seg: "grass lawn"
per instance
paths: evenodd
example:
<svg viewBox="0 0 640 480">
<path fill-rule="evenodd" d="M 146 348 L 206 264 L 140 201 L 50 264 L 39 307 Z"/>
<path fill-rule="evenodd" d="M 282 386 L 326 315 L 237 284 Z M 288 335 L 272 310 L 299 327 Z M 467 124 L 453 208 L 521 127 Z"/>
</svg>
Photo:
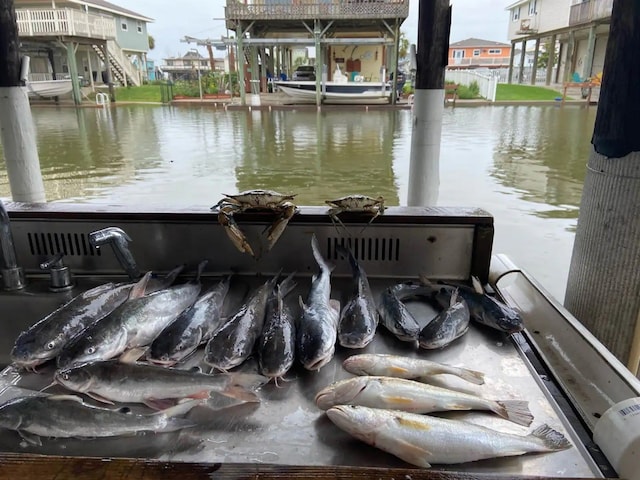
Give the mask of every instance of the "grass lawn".
<svg viewBox="0 0 640 480">
<path fill-rule="evenodd" d="M 116 101 L 120 101 L 127 102 L 125 101 L 154 102 L 161 102 L 161 85 L 143 85 L 138 87 L 133 86 L 131 87 L 117 87 L 115 90 Z"/>
<path fill-rule="evenodd" d="M 548 100 L 553 101 L 556 97 L 560 97 L 563 95 L 558 91 L 542 87 L 522 85 L 512 84 L 497 84 L 496 101 L 527 101 Z"/>
</svg>

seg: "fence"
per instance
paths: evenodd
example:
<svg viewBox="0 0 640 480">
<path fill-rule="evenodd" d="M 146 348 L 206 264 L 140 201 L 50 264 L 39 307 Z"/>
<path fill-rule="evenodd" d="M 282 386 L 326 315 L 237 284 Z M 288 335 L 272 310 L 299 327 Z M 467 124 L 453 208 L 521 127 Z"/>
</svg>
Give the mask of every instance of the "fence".
<svg viewBox="0 0 640 480">
<path fill-rule="evenodd" d="M 493 75 L 483 75 L 471 70 L 451 70 L 447 69 L 445 75 L 445 80 L 454 82 L 454 83 L 468 86 L 474 81 L 478 84 L 481 96 L 491 101 L 495 101 L 498 81 L 498 77 Z"/>
</svg>

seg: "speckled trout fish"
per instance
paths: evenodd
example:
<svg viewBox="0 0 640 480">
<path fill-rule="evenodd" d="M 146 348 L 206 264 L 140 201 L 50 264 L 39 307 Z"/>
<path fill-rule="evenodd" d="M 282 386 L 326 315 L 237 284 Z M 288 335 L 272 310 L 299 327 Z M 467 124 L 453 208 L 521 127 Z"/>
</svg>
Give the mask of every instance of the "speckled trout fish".
<svg viewBox="0 0 640 480">
<path fill-rule="evenodd" d="M 315 399 L 318 407 L 324 410 L 337 405 L 359 405 L 373 408 L 392 409 L 415 413 L 425 413 L 445 411 L 476 410 L 485 410 L 490 411 L 506 419 L 525 426 L 529 426 L 533 420 L 527 401 L 513 400 L 493 400 L 482 398 L 477 396 L 409 380 L 387 377 L 360 376 L 336 382 L 324 388 L 317 394 Z"/>
<path fill-rule="evenodd" d="M 546 425 L 542 425 L 526 436 L 502 433 L 488 428 L 462 421 L 446 419 L 391 410 L 375 409 L 359 406 L 341 405 L 328 409 L 327 414 L 333 423 L 359 440 L 396 456 L 413 465 L 428 468 L 433 464 L 448 464 L 461 463 L 497 457 L 513 456 L 536 452 L 551 452 L 570 448 L 571 444 L 562 434 Z"/>
</svg>

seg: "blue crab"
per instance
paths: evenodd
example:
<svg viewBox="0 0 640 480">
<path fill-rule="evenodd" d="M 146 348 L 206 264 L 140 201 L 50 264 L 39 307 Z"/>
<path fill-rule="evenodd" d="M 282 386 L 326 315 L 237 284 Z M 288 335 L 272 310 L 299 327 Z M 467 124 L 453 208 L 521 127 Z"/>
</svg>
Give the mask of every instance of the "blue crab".
<svg viewBox="0 0 640 480">
<path fill-rule="evenodd" d="M 346 229 L 346 227 L 338 217 L 339 214 L 345 212 L 351 212 L 372 214 L 372 219 L 367 223 L 370 224 L 375 218 L 384 213 L 385 208 L 384 203 L 384 199 L 381 195 L 376 198 L 359 194 L 353 194 L 336 199 L 324 201 L 331 207 L 327 213 L 335 224 L 336 222 Z"/>
<path fill-rule="evenodd" d="M 218 212 L 218 220 L 225 230 L 232 242 L 240 252 L 249 254 L 254 258 L 258 259 L 247 239 L 235 220 L 233 215 L 250 210 L 255 211 L 272 211 L 278 215 L 274 222 L 266 228 L 267 236 L 267 251 L 271 250 L 285 229 L 289 221 L 297 211 L 297 207 L 292 201 L 296 195 L 288 195 L 269 190 L 255 189 L 232 195 L 227 194 L 215 205 L 211 209 Z"/>
</svg>

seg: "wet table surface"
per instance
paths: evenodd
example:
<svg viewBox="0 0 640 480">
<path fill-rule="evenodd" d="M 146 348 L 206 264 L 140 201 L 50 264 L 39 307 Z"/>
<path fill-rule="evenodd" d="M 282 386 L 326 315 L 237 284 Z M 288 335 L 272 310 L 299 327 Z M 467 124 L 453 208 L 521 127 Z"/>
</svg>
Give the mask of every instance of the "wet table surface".
<svg viewBox="0 0 640 480">
<path fill-rule="evenodd" d="M 386 353 L 416 357 L 485 372 L 485 385 L 474 385 L 449 375 L 434 376 L 432 384 L 497 400 L 527 399 L 534 419 L 529 429 L 485 412 L 460 412 L 436 414 L 486 426 L 502 432 L 525 435 L 541 424 L 546 424 L 566 435 L 574 447 L 564 451 L 487 460 L 455 465 L 435 465 L 431 470 L 460 471 L 475 474 L 492 474 L 581 477 L 600 476 L 595 465 L 561 411 L 547 396 L 514 343 L 506 334 L 473 323 L 468 333 L 444 349 L 427 351 L 398 340 L 380 326 L 373 342 L 362 350 L 350 350 L 337 346 L 334 359 L 319 371 L 306 371 L 297 364 L 278 385 L 269 383 L 259 390 L 260 403 L 238 405 L 216 411 L 198 406 L 187 415 L 199 425 L 179 432 L 157 434 L 144 432 L 134 436 L 103 439 L 43 439 L 42 447 L 27 445 L 15 431 L 0 430 L 0 452 L 45 454 L 58 456 L 123 457 L 184 462 L 329 466 L 416 468 L 395 457 L 359 441 L 336 427 L 314 403 L 316 392 L 333 382 L 353 376 L 342 368 L 342 361 L 350 355 L 361 353 Z M 37 374 L 27 373 L 9 366 L 2 372 L 0 402 L 27 391 L 36 391 L 50 384 L 54 367 L 46 366 Z M 240 305 L 246 292 L 260 285 L 264 279 L 235 277 L 224 309 L 231 314 Z M 437 313 L 423 302 L 412 301 L 407 304 L 421 323 L 425 323 Z M 350 278 L 333 278 L 333 297 L 345 302 L 351 290 Z M 298 278 L 298 286 L 286 300 L 296 309 L 299 294 L 306 298 L 311 277 Z M 382 289 L 394 283 L 392 279 L 369 279 L 377 299 Z M 235 371 L 257 372 L 256 360 L 251 358 Z M 184 369 L 199 365 L 201 350 L 184 364 Z M 47 389 L 47 393 L 67 393 L 60 385 Z M 135 411 L 148 412 L 145 406 L 134 406 Z"/>
</svg>

